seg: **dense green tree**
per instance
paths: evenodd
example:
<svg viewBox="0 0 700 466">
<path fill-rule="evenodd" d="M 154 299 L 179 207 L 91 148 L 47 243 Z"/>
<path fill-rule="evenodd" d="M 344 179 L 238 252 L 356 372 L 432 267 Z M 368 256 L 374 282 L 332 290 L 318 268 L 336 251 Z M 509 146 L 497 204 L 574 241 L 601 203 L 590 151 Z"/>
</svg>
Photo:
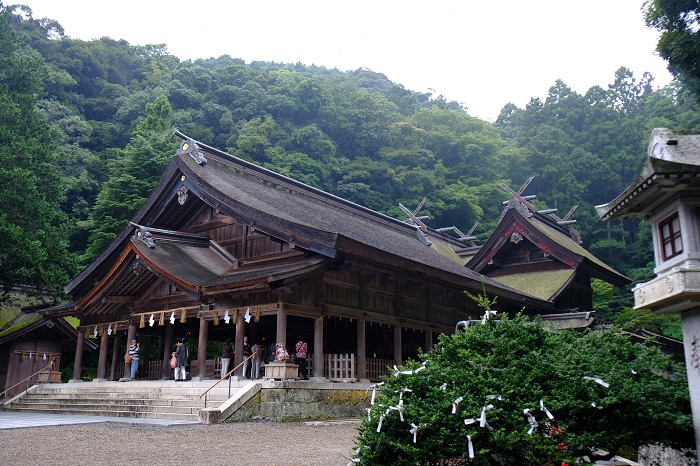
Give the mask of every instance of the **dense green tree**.
<svg viewBox="0 0 700 466">
<path fill-rule="evenodd" d="M 626 335 L 615 329 L 583 333 L 549 330 L 538 321 L 530 322 L 521 315 L 513 319 L 499 316 L 480 324 L 474 324 L 452 336 L 443 335 L 437 345 L 418 362 L 410 361 L 383 379 L 367 418 L 362 422 L 356 443 L 355 464 L 393 466 L 435 464 L 440 460 L 466 461 L 473 456 L 472 465 L 509 465 L 578 464 L 581 457 L 593 458 L 592 451 L 600 448 L 614 455 L 624 446 L 637 446 L 656 441 L 690 446 L 694 443 L 684 367 L 652 347 L 631 343 Z"/>
<path fill-rule="evenodd" d="M 4 181 L 0 185 L 0 265 L 0 293 L 6 293 L 15 286 L 35 287 L 39 291 L 58 291 L 75 270 L 75 265 L 67 251 L 67 234 L 64 217 L 59 209 L 59 203 L 63 197 L 60 181 L 60 176 L 48 125 L 36 108 L 37 96 L 43 94 L 42 79 L 51 73 L 39 54 L 20 42 L 15 32 L 9 27 L 13 12 L 0 3 L 0 178 Z"/>
<path fill-rule="evenodd" d="M 697 58 L 700 54 L 700 37 L 697 32 L 700 27 L 700 6 L 696 0 L 647 0 L 644 4 L 645 21 L 648 27 L 653 28 L 661 32 L 657 47 L 657 51 L 661 57 L 668 61 L 668 70 L 675 76 L 680 78 L 693 89 L 696 94 L 700 93 L 700 65 Z"/>
<path fill-rule="evenodd" d="M 110 175 L 97 197 L 96 202 L 91 214 L 92 227 L 88 246 L 82 258 L 85 263 L 91 262 L 107 246 L 115 239 L 118 232 L 126 226 L 129 220 L 142 205 L 155 186 L 172 155 L 175 139 L 170 128 L 170 104 L 165 96 L 160 96 L 146 107 L 146 118 L 139 122 L 133 133 L 133 138 L 124 150 L 119 151 L 118 157 L 109 168 Z"/>
</svg>

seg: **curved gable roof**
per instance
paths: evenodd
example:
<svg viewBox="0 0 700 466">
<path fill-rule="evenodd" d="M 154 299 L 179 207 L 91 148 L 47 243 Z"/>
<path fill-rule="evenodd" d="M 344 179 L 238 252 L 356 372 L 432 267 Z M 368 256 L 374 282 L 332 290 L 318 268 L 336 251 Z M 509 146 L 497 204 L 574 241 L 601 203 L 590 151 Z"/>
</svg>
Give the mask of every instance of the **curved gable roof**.
<svg viewBox="0 0 700 466">
<path fill-rule="evenodd" d="M 140 225 L 166 227 L 159 222 L 167 216 L 167 205 L 177 205 L 171 201 L 179 188 L 184 186 L 200 200 L 227 215 L 264 233 L 302 248 L 333 259 L 341 251 L 344 255 L 361 254 L 364 259 L 381 261 L 428 276 L 432 276 L 467 289 L 480 291 L 485 288 L 489 293 L 522 303 L 526 301 L 542 308 L 550 308 L 551 304 L 505 286 L 451 260 L 430 246 L 430 240 L 418 227 L 387 216 L 235 157 L 222 151 L 193 141 L 180 133 L 175 133 L 184 140 L 180 148 L 170 162 L 157 186 L 131 221 Z M 91 292 L 95 283 L 103 279 L 128 247 L 135 228 L 127 226 L 104 252 L 66 287 L 66 291 L 79 297 Z M 152 257 L 155 265 L 157 255 L 144 253 L 144 257 Z M 166 261 L 166 256 L 160 256 L 159 260 Z M 217 280 L 210 276 L 212 285 Z"/>
</svg>

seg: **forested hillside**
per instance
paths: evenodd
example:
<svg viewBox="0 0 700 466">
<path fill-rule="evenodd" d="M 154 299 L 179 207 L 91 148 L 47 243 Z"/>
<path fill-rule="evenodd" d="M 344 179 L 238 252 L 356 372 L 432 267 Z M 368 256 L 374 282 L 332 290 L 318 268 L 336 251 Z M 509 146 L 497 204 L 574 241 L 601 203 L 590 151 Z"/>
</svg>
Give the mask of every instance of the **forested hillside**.
<svg viewBox="0 0 700 466">
<path fill-rule="evenodd" d="M 522 109 L 506 102 L 495 124 L 469 116 L 468 110 L 444 97 L 411 91 L 372 70 L 343 71 L 299 64 L 246 62 L 229 56 L 185 62 L 169 54 L 165 44 L 135 46 L 115 37 L 89 41 L 71 39 L 56 20 L 34 18 L 29 8 L 0 6 L 0 157 L 4 183 L 0 187 L 0 232 L 11 240 L 0 245 L 0 263 L 17 265 L 0 275 L 4 288 L 20 283 L 58 289 L 106 246 L 143 202 L 178 145 L 172 129 L 233 154 L 394 217 L 405 218 L 398 204 L 414 207 L 427 198 L 422 214 L 429 215 L 428 225 L 435 228 L 455 226 L 465 232 L 478 221 L 477 235 L 482 242 L 497 223 L 506 194 L 498 186 L 502 181 L 517 189 L 530 175 L 536 177 L 526 194 L 537 194 L 540 205 L 558 208 L 562 216 L 574 205 L 580 205 L 575 215 L 586 248 L 635 280 L 647 279 L 652 258 L 648 226 L 629 223 L 606 224 L 598 219 L 592 206 L 611 200 L 629 184 L 641 168 L 650 131 L 656 126 L 684 130 L 697 128 L 700 117 L 696 102 L 679 83 L 654 91 L 652 76 L 635 77 L 624 67 L 611 72 L 611 83 L 593 87 L 582 96 L 560 81 L 553 83 L 545 100 L 533 99 Z"/>
</svg>

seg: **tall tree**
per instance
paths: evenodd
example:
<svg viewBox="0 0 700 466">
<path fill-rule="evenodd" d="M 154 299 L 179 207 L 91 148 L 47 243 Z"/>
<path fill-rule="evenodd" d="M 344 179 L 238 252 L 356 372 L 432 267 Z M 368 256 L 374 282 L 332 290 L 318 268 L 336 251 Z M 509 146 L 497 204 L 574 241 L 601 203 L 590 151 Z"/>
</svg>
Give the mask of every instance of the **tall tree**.
<svg viewBox="0 0 700 466">
<path fill-rule="evenodd" d="M 10 26 L 12 12 L 0 2 L 0 180 L 0 238 L 0 285 L 5 293 L 17 285 L 34 287 L 40 290 L 59 290 L 76 268 L 68 255 L 64 217 L 58 208 L 63 194 L 48 125 L 36 109 L 37 96 L 42 93 L 42 80 L 49 72 L 42 58 L 37 52 L 22 44 Z"/>
<path fill-rule="evenodd" d="M 110 176 L 97 197 L 97 201 L 91 216 L 93 227 L 89 240 L 89 245 L 81 260 L 87 263 L 94 259 L 116 236 L 145 201 L 160 178 L 164 169 L 172 155 L 175 139 L 170 128 L 170 118 L 171 108 L 167 98 L 162 95 L 146 106 L 146 118 L 140 121 L 134 130 L 132 139 L 125 149 L 119 152 L 118 158 L 110 167 Z"/>
<path fill-rule="evenodd" d="M 668 61 L 668 69 L 674 76 L 678 77 L 694 90 L 696 94 L 700 95 L 700 46 L 700 4 L 695 0 L 647 0 L 644 4 L 645 21 L 648 27 L 657 29 L 661 34 L 657 46 L 657 51 L 661 57 Z"/>
</svg>

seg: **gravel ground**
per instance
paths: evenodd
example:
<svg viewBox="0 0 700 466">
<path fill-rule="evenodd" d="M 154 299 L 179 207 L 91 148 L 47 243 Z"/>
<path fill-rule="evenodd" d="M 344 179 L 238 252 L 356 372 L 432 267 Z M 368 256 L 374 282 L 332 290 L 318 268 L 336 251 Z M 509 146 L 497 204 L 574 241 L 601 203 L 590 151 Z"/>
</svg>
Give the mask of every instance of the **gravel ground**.
<svg viewBox="0 0 700 466">
<path fill-rule="evenodd" d="M 352 454 L 359 422 L 299 423 L 283 423 L 261 421 L 233 423 L 220 425 L 185 425 L 163 426 L 143 424 L 114 423 L 85 424 L 0 430 L 0 465 L 22 466 L 37 465 L 122 465 L 126 464 L 153 465 L 314 466 L 346 466 Z"/>
</svg>

